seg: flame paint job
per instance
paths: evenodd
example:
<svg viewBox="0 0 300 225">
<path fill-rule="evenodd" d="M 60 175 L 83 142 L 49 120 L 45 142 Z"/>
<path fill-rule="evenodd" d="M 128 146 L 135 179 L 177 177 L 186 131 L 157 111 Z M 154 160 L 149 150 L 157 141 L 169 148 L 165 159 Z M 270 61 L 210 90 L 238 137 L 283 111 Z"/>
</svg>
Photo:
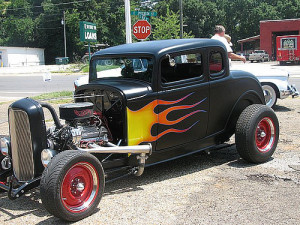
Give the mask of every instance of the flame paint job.
<svg viewBox="0 0 300 225">
<path fill-rule="evenodd" d="M 138 110 L 133 111 L 128 108 L 127 109 L 128 136 L 128 145 L 137 145 L 143 142 L 152 142 L 157 140 L 167 134 L 172 133 L 183 133 L 188 131 L 195 125 L 200 121 L 197 121 L 191 126 L 185 129 L 179 130 L 180 129 L 171 128 L 164 131 L 155 136 L 152 135 L 151 130 L 155 124 L 169 125 L 173 125 L 177 124 L 186 119 L 198 113 L 207 111 L 198 109 L 187 114 L 175 120 L 168 120 L 167 117 L 172 111 L 191 109 L 196 107 L 206 100 L 207 98 L 202 99 L 202 100 L 191 105 L 182 105 L 174 106 L 170 107 L 163 111 L 157 114 L 154 110 L 157 106 L 162 105 L 173 105 L 181 102 L 186 99 L 194 93 L 190 93 L 184 97 L 175 101 L 155 100 Z"/>
</svg>

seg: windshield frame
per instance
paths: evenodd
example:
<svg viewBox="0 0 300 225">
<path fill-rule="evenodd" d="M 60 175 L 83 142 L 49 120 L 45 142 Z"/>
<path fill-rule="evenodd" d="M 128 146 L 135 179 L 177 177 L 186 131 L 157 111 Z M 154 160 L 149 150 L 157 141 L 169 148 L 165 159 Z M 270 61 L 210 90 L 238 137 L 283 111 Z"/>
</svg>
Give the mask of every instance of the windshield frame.
<svg viewBox="0 0 300 225">
<path fill-rule="evenodd" d="M 100 78 L 96 77 L 95 79 L 93 72 L 93 62 L 96 60 L 101 60 L 111 58 L 134 58 L 132 59 L 141 58 L 149 58 L 149 60 L 152 60 L 153 64 L 152 73 L 151 84 L 152 86 L 155 80 L 155 76 L 154 76 L 156 68 L 156 61 L 155 57 L 151 54 L 148 54 L 138 53 L 136 54 L 114 54 L 96 55 L 92 56 L 91 60 L 89 64 L 89 83 L 97 80 L 106 79 L 122 79 L 140 81 L 149 84 L 149 82 L 143 80 L 130 78 L 118 77 L 104 77 Z"/>
</svg>

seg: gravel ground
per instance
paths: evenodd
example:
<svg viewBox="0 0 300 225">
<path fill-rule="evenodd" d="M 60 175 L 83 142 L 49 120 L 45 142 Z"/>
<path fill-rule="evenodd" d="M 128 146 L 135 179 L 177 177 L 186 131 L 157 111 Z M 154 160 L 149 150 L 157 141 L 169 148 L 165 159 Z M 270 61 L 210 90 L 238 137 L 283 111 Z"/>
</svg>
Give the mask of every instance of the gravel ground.
<svg viewBox="0 0 300 225">
<path fill-rule="evenodd" d="M 239 158 L 234 146 L 211 152 L 211 154 L 201 153 L 148 168 L 142 177 L 129 177 L 107 184 L 104 196 L 95 214 L 75 224 L 300 224 L 300 208 L 299 204 L 300 194 L 300 140 L 299 136 L 300 118 L 300 99 L 279 100 L 275 110 L 280 120 L 280 141 L 274 156 L 269 162 L 259 165 L 249 164 Z M 15 201 L 10 201 L 5 194 L 0 193 L 0 224 L 62 224 L 63 222 L 48 214 L 41 204 L 38 188 Z M 6 119 L 7 104 L 2 104 L 0 108 L 0 123 Z M 8 134 L 7 124 L 3 122 L 0 126 L 0 134 Z"/>
</svg>

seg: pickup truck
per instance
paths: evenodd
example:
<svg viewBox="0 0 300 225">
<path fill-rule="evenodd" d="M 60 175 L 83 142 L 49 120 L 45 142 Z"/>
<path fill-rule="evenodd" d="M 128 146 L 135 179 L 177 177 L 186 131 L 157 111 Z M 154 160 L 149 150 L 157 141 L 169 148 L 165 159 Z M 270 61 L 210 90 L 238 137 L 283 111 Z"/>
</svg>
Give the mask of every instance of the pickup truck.
<svg viewBox="0 0 300 225">
<path fill-rule="evenodd" d="M 105 183 L 129 175 L 141 176 L 147 167 L 201 151 L 214 149 L 235 134 L 236 149 L 242 158 L 250 163 L 262 163 L 268 161 L 275 151 L 279 137 L 279 122 L 273 110 L 265 105 L 264 94 L 260 83 L 254 75 L 243 71 L 230 71 L 228 58 L 225 46 L 217 40 L 205 39 L 181 39 L 177 40 L 149 41 L 112 47 L 93 54 L 90 62 L 89 83 L 76 88 L 74 95 L 74 103 L 60 105 L 59 110 L 59 118 L 53 107 L 46 103 L 41 103 L 29 98 L 18 100 L 10 105 L 8 112 L 10 135 L 0 140 L 0 190 L 8 192 L 8 196 L 11 200 L 20 198 L 26 191 L 39 186 L 42 204 L 53 215 L 66 221 L 78 221 L 94 213 L 99 204 L 104 192 Z M 50 111 L 54 122 L 53 126 L 46 127 L 44 110 Z"/>
<path fill-rule="evenodd" d="M 255 50 L 254 52 L 249 55 L 249 59 L 252 64 L 254 61 L 261 62 L 269 61 L 270 59 L 269 60 L 269 55 L 267 54 L 265 50 Z"/>
</svg>

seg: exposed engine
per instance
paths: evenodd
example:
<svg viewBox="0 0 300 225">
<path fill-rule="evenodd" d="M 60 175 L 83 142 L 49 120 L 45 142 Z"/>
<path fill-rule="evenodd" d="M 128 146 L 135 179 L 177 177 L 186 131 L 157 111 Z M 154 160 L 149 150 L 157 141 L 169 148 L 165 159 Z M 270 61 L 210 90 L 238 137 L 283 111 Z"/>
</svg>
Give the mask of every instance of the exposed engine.
<svg viewBox="0 0 300 225">
<path fill-rule="evenodd" d="M 111 133 L 109 129 L 107 120 L 104 115 L 100 112 L 94 112 L 93 107 L 93 103 L 85 102 L 80 103 L 64 104 L 59 107 L 60 118 L 66 121 L 64 126 L 58 130 L 57 127 L 52 127 L 48 129 L 47 134 L 48 148 L 56 150 L 61 150 L 83 148 L 92 148 L 96 146 L 101 146 L 105 145 L 108 141 L 112 141 L 112 137 Z"/>
</svg>

